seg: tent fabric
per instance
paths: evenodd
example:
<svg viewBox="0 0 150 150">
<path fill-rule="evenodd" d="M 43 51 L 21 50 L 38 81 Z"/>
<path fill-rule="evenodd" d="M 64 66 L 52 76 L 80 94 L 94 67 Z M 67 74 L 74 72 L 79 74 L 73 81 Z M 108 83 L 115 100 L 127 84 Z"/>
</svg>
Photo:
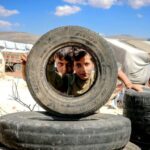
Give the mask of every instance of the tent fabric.
<svg viewBox="0 0 150 150">
<path fill-rule="evenodd" d="M 106 39 L 110 44 L 113 49 L 113 51 L 115 55 L 117 62 L 121 63 L 122 64 L 122 68 L 123 70 L 131 81 L 131 82 L 139 84 L 146 84 L 150 77 L 150 57 L 149 53 L 137 48 L 133 47 L 132 46 L 122 42 L 117 39 Z"/>
<path fill-rule="evenodd" d="M 27 50 L 31 50 L 33 46 L 32 44 L 26 44 L 26 48 Z"/>
<path fill-rule="evenodd" d="M 16 49 L 19 50 L 26 50 L 26 44 L 22 43 L 15 43 Z"/>
<path fill-rule="evenodd" d="M 0 49 L 2 49 L 6 47 L 5 45 L 5 41 L 1 40 L 0 41 Z"/>
<path fill-rule="evenodd" d="M 136 53 L 134 52 L 142 51 L 143 53 L 143 50 L 136 48 L 133 47 L 125 43 L 124 43 L 117 39 L 106 39 L 107 41 L 116 46 L 123 49 L 127 52 Z"/>
<path fill-rule="evenodd" d="M 150 57 L 148 53 L 134 53 L 134 54 L 127 52 L 129 53 L 126 53 L 125 57 L 125 61 L 123 65 L 123 69 L 126 74 L 130 80 L 134 83 L 141 84 L 146 84 L 150 77 Z"/>
<path fill-rule="evenodd" d="M 16 47 L 14 42 L 7 41 L 5 42 L 6 48 L 11 49 L 15 49 Z"/>
<path fill-rule="evenodd" d="M 20 51 L 27 51 L 32 50 L 30 49 L 34 46 L 32 44 L 18 43 L 12 42 L 10 41 L 0 40 L 0 48 L 1 50 L 12 51 L 17 51 L 15 50 Z"/>
<path fill-rule="evenodd" d="M 146 52 L 150 53 L 150 44 L 149 46 L 148 42 L 146 42 L 139 40 L 122 40 L 122 42 L 126 43 L 138 49 L 140 49 Z"/>
</svg>

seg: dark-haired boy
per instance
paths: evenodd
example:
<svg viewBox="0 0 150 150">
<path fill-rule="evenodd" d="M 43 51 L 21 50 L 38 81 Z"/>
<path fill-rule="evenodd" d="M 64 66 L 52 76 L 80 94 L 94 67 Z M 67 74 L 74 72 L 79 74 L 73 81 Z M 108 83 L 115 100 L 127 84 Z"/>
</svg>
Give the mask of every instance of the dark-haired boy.
<svg viewBox="0 0 150 150">
<path fill-rule="evenodd" d="M 74 61 L 73 66 L 74 73 L 71 78 L 70 76 L 68 90 L 68 94 L 71 95 L 77 96 L 84 93 L 89 90 L 89 89 L 92 85 L 94 81 L 95 74 L 94 67 L 94 63 L 92 59 L 92 57 L 86 50 L 77 48 L 74 52 L 74 58 L 73 56 Z"/>
<path fill-rule="evenodd" d="M 92 85 L 94 81 L 95 77 L 95 71 L 94 62 L 91 55 L 85 50 L 77 48 L 74 52 L 74 61 L 73 65 L 74 73 L 70 78 L 69 81 L 68 94 L 71 95 L 77 96 L 84 93 L 89 90 L 89 89 Z M 143 90 L 142 86 L 138 84 L 133 84 L 128 78 L 124 72 L 119 68 L 118 69 L 118 78 L 125 84 L 126 88 L 131 88 L 137 91 L 142 92 Z"/>
<path fill-rule="evenodd" d="M 67 74 L 69 74 L 73 72 L 73 59 L 72 61 L 73 56 L 72 47 L 66 47 L 59 50 L 54 54 L 54 58 L 52 62 L 51 60 L 50 62 L 47 66 L 46 74 L 48 82 L 56 89 L 62 92 L 66 92 L 67 88 L 67 84 L 64 82 L 68 82 L 66 77 L 64 76 Z M 21 59 L 22 61 L 22 74 L 24 79 L 26 78 L 25 71 L 26 63 L 27 59 L 27 55 L 23 55 Z"/>
</svg>

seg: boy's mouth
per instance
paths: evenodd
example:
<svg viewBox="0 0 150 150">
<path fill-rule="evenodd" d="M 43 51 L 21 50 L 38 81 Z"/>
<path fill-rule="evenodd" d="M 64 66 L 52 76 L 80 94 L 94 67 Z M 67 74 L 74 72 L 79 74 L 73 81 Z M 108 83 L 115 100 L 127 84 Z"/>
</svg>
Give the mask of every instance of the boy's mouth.
<svg viewBox="0 0 150 150">
<path fill-rule="evenodd" d="M 83 78 L 87 78 L 88 75 L 85 73 L 83 73 L 79 75 L 81 76 L 79 77 Z"/>
<path fill-rule="evenodd" d="M 81 73 L 83 74 L 79 74 L 82 76 L 86 76 L 86 73 Z"/>
</svg>

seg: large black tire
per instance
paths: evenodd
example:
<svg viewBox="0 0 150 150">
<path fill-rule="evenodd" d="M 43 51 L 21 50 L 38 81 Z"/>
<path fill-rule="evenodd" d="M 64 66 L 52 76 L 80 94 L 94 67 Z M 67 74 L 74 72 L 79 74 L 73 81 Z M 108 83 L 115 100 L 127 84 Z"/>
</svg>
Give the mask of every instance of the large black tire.
<svg viewBox="0 0 150 150">
<path fill-rule="evenodd" d="M 87 29 L 82 27 L 72 26 L 67 26 L 65 27 L 61 27 L 51 31 L 42 36 L 33 47 L 29 55 L 28 59 L 26 72 L 27 80 L 27 84 L 30 91 L 32 95 L 37 102 L 39 104 L 45 109 L 53 114 L 58 115 L 78 115 L 83 116 L 91 114 L 94 112 L 107 102 L 109 98 L 114 90 L 116 85 L 117 75 L 117 68 L 113 53 L 106 41 L 97 34 Z M 45 70 L 48 60 L 52 54 L 61 48 L 67 46 L 72 46 L 70 45 L 82 46 L 86 47 L 90 52 L 94 58 L 96 65 L 97 70 L 96 73 L 96 78 L 94 84 L 90 90 L 81 96 L 75 97 L 64 95 L 55 90 L 47 81 Z"/>
<path fill-rule="evenodd" d="M 17 113 L 4 116 L 0 118 L 0 142 L 8 147 L 20 150 L 20 149 L 27 150 L 86 150 L 111 150 L 120 149 L 124 147 L 128 143 L 130 136 L 131 129 L 131 125 L 130 120 L 122 116 L 111 115 L 105 114 L 97 114 L 84 118 L 69 119 L 65 118 L 60 118 L 49 116 L 46 112 L 39 113 L 41 112 L 20 112 L 22 113 Z"/>
<path fill-rule="evenodd" d="M 126 143 L 128 144 L 122 149 L 125 150 L 141 150 L 141 148 L 140 148 L 136 145 L 130 142 Z M 0 145 L 0 150 L 11 150 L 13 149 L 9 149 L 4 146 Z"/>
<path fill-rule="evenodd" d="M 145 150 L 150 150 L 150 89 L 146 88 L 145 88 L 143 92 L 140 92 L 140 93 L 130 89 L 131 90 L 126 90 L 124 100 L 124 116 L 129 117 L 131 121 L 132 127 L 131 141 L 134 143 L 135 143 L 141 147 Z"/>
<path fill-rule="evenodd" d="M 11 150 L 13 149 L 9 149 L 5 147 L 0 147 L 0 150 Z"/>
<path fill-rule="evenodd" d="M 7 148 L 3 145 L 0 144 L 0 150 L 12 150 L 8 148 Z"/>
</svg>

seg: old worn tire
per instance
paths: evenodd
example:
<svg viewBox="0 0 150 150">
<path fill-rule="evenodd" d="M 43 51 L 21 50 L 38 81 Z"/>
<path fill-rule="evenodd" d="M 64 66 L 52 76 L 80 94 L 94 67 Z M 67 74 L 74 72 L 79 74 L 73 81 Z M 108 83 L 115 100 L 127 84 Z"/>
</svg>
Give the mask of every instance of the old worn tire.
<svg viewBox="0 0 150 150">
<path fill-rule="evenodd" d="M 13 150 L 6 147 L 5 146 L 0 144 L 0 150 Z"/>
<path fill-rule="evenodd" d="M 41 37 L 33 47 L 30 53 L 28 58 L 26 74 L 27 78 L 27 84 L 30 91 L 35 100 L 44 108 L 48 111 L 56 115 L 78 115 L 82 116 L 91 114 L 105 104 L 108 100 L 115 88 L 117 76 L 117 68 L 115 59 L 111 49 L 105 40 L 95 33 L 87 29 L 82 27 L 72 26 L 65 26 L 67 27 L 62 27 L 52 30 Z M 90 52 L 93 56 L 95 60 L 97 70 L 96 72 L 97 76 L 95 80 L 94 84 L 90 90 L 84 94 L 80 96 L 76 97 L 68 96 L 62 94 L 55 90 L 47 81 L 45 70 L 49 57 L 55 52 L 62 47 L 69 46 L 71 45 L 82 46 L 86 47 L 91 50 Z"/>
<path fill-rule="evenodd" d="M 142 149 L 133 143 L 129 142 L 128 142 L 124 149 L 122 150 L 140 150 Z"/>
<path fill-rule="evenodd" d="M 131 125 L 130 120 L 122 116 L 111 115 L 107 114 L 95 114 L 88 117 L 82 118 L 76 118 L 72 119 L 56 117 L 49 116 L 49 114 L 45 112 L 21 112 L 19 113 L 11 114 L 4 116 L 0 118 L 0 142 L 5 145 L 11 148 L 18 149 L 31 150 L 38 150 L 36 149 L 45 150 L 49 150 L 53 149 L 58 150 L 97 150 L 101 149 L 102 150 L 119 149 L 124 147 L 128 143 L 130 136 L 131 129 Z"/>
<path fill-rule="evenodd" d="M 150 89 L 146 88 L 144 88 L 144 91 L 140 93 L 130 89 L 131 90 L 126 90 L 124 100 L 124 116 L 129 117 L 131 121 L 132 127 L 131 141 L 134 143 L 135 143 L 144 149 L 149 150 L 150 148 Z"/>
</svg>

